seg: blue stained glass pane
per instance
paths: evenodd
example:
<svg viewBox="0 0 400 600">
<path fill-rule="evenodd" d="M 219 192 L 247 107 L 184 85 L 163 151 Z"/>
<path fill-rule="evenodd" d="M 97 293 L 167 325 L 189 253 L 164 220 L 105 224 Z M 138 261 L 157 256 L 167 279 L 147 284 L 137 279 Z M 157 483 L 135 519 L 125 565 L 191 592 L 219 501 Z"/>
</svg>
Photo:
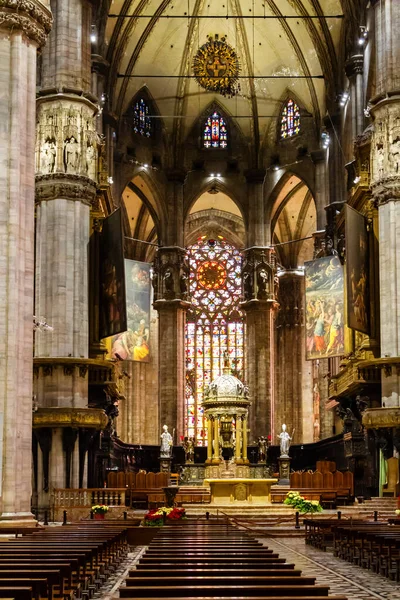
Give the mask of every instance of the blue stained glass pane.
<svg viewBox="0 0 400 600">
<path fill-rule="evenodd" d="M 228 144 L 228 136 L 227 127 L 224 118 L 215 110 L 213 114 L 208 117 L 205 122 L 203 132 L 203 148 L 226 148 Z"/>
<path fill-rule="evenodd" d="M 291 137 L 300 133 L 300 120 L 301 122 L 300 110 L 297 104 L 290 98 L 285 104 L 282 111 L 281 115 L 280 132 L 281 139 L 285 139 Z"/>
<path fill-rule="evenodd" d="M 133 111 L 133 131 L 145 137 L 151 137 L 152 133 L 152 129 L 151 120 L 149 114 L 149 107 L 143 99 L 141 99 L 135 103 Z"/>
</svg>

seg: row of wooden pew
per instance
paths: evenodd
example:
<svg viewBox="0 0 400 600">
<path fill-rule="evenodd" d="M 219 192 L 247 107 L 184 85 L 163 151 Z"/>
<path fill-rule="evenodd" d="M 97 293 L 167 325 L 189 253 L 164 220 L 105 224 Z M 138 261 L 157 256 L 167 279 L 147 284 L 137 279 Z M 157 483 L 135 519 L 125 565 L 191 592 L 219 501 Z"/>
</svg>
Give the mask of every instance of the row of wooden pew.
<svg viewBox="0 0 400 600">
<path fill-rule="evenodd" d="M 164 526 L 155 537 L 119 590 L 120 598 L 133 598 L 137 600 L 163 598 L 192 600 L 202 598 L 219 598 L 265 600 L 289 600 L 293 599 L 310 600 L 328 596 L 329 587 L 325 585 L 315 585 L 315 577 L 303 577 L 301 571 L 249 535 L 226 522 L 214 520 L 204 521 L 188 519 L 184 524 L 180 522 L 170 526 Z M 333 600 L 345 600 L 344 596 L 336 596 Z"/>
<path fill-rule="evenodd" d="M 128 551 L 127 530 L 123 525 L 110 526 L 97 522 L 83 524 L 44 528 L 20 537 L 0 540 L 0 598 L 12 598 L 16 600 L 73 600 L 77 598 L 90 598 L 113 572 Z"/>
<path fill-rule="evenodd" d="M 350 525 L 339 525 L 334 528 L 334 534 L 333 547 L 334 555 L 352 563 L 399 582 L 400 578 L 400 526 L 373 522 L 368 523 L 364 522 Z"/>
</svg>

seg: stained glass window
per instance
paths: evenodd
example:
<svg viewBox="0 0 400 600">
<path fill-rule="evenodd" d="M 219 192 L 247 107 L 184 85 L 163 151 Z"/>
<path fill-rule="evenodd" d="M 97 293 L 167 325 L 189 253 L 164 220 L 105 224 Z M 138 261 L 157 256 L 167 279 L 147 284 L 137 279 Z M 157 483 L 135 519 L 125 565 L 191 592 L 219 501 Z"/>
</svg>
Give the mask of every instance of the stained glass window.
<svg viewBox="0 0 400 600">
<path fill-rule="evenodd" d="M 134 104 L 133 117 L 133 128 L 134 132 L 146 137 L 150 137 L 152 133 L 151 120 L 149 116 L 149 108 L 146 102 L 142 98 Z"/>
<path fill-rule="evenodd" d="M 224 119 L 216 110 L 207 119 L 204 126 L 203 137 L 203 146 L 206 148 L 226 148 L 227 146 L 228 134 L 226 124 Z"/>
<path fill-rule="evenodd" d="M 300 110 L 298 106 L 292 99 L 288 99 L 283 108 L 281 115 L 281 139 L 285 139 L 292 136 L 299 134 L 300 130 Z"/>
<path fill-rule="evenodd" d="M 186 336 L 186 398 L 185 435 L 195 438 L 196 446 L 207 445 L 207 429 L 201 405 L 205 386 L 222 373 L 224 362 L 224 352 L 227 350 L 232 373 L 243 380 L 244 368 L 244 319 L 239 307 L 241 291 L 241 256 L 239 251 L 223 239 L 209 240 L 204 236 L 188 249 L 188 256 L 190 268 L 190 292 L 194 309 L 187 315 Z"/>
</svg>

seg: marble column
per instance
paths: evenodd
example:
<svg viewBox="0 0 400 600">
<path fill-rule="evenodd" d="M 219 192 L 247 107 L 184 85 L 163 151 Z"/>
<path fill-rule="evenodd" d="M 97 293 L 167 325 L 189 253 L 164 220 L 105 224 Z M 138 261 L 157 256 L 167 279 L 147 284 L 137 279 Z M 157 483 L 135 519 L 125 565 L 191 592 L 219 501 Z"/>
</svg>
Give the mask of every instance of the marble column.
<svg viewBox="0 0 400 600">
<path fill-rule="evenodd" d="M 213 449 L 212 444 L 213 434 L 212 421 L 210 415 L 207 419 L 207 457 L 206 464 L 211 464 L 212 460 L 212 455 Z"/>
<path fill-rule="evenodd" d="M 44 45 L 52 23 L 52 17 L 47 2 L 17 0 L 3 0 L 0 7 L 0 116 L 1 130 L 0 153 L 0 397 L 0 488 L 1 504 L 0 527 L 32 524 L 31 501 L 32 397 L 33 309 L 34 271 L 34 170 L 36 69 L 37 50 Z"/>
<path fill-rule="evenodd" d="M 305 442 L 313 442 L 313 423 L 312 384 L 311 362 L 305 360 L 304 297 L 304 274 L 298 271 L 287 271 L 279 276 L 279 309 L 276 320 L 275 343 L 275 380 L 276 394 L 279 399 L 275 411 L 275 430 L 279 431 L 283 423 L 287 424 L 289 430 L 296 430 L 296 439 Z"/>
<path fill-rule="evenodd" d="M 53 0 L 54 27 L 43 55 L 40 85 L 37 104 L 36 167 L 36 270 L 35 310 L 37 315 L 42 315 L 53 328 L 52 334 L 37 334 L 35 341 L 35 387 L 36 399 L 40 409 L 54 409 L 53 441 L 50 459 L 49 487 L 79 487 L 79 446 L 74 426 L 70 431 L 58 429 L 57 414 L 73 414 L 74 410 L 86 409 L 88 404 L 89 336 L 88 255 L 91 208 L 95 201 L 98 170 L 99 140 L 96 129 L 97 99 L 91 94 L 91 46 L 90 42 L 91 4 L 88 0 Z M 38 499 L 40 507 L 46 507 L 49 501 L 49 494 L 43 493 L 39 482 Z"/>
<path fill-rule="evenodd" d="M 254 247 L 245 250 L 244 265 L 242 270 L 244 301 L 241 305 L 246 314 L 246 338 L 247 342 L 246 359 L 246 376 L 251 403 L 249 420 L 252 439 L 272 434 L 274 419 L 274 379 L 273 375 L 274 353 L 274 321 L 278 283 L 276 276 L 275 255 L 272 248 Z"/>
<path fill-rule="evenodd" d="M 364 131 L 364 101 L 363 78 L 364 57 L 363 54 L 355 54 L 346 62 L 345 69 L 346 74 L 349 80 L 350 86 L 351 119 L 352 130 L 350 138 L 354 140 L 359 135 Z"/>
<path fill-rule="evenodd" d="M 158 311 L 159 319 L 158 327 L 159 335 L 159 370 L 158 374 L 159 386 L 160 426 L 167 424 L 171 432 L 175 429 L 176 435 L 174 442 L 184 435 L 185 387 L 185 323 L 186 311 L 190 307 L 189 296 L 189 269 L 185 259 L 185 248 L 173 246 L 167 247 L 159 247 L 154 263 L 154 277 L 153 281 L 154 293 L 154 308 Z"/>
<path fill-rule="evenodd" d="M 372 4 L 374 12 L 375 32 L 375 59 L 376 67 L 375 96 L 369 100 L 374 127 L 371 145 L 371 186 L 374 200 L 378 208 L 379 232 L 380 330 L 381 357 L 384 361 L 381 378 L 382 392 L 381 409 L 367 409 L 363 416 L 363 422 L 366 426 L 376 430 L 377 438 L 385 440 L 382 449 L 385 459 L 389 459 L 399 438 L 400 428 L 400 371 L 396 362 L 400 356 L 400 266 L 398 258 L 400 254 L 400 97 L 398 92 L 400 81 L 398 66 L 400 59 L 400 47 L 398 41 L 398 35 L 400 24 L 400 5 L 392 0 L 374 0 Z"/>
</svg>

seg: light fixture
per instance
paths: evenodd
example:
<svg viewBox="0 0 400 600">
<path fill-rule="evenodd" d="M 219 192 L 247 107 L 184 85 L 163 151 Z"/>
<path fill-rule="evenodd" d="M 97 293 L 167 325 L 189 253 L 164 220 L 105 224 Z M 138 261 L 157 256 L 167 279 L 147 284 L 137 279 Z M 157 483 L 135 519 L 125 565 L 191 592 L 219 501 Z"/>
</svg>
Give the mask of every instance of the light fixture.
<svg viewBox="0 0 400 600">
<path fill-rule="evenodd" d="M 215 177 L 215 175 L 216 174 L 212 173 L 211 172 L 210 177 Z"/>
<path fill-rule="evenodd" d="M 111 185 L 113 184 L 113 178 L 114 177 L 110 176 L 107 178 L 107 182 Z"/>
<path fill-rule="evenodd" d="M 339 103 L 341 107 L 344 107 L 349 99 L 350 97 L 350 96 L 349 92 L 346 91 L 345 93 L 344 91 L 340 97 Z"/>
<path fill-rule="evenodd" d="M 327 149 L 329 147 L 330 143 L 330 137 L 328 132 L 324 131 L 321 135 L 321 140 L 323 149 Z"/>
<path fill-rule="evenodd" d="M 366 43 L 368 36 L 368 31 L 366 27 L 364 26 L 360 26 L 360 31 L 358 41 L 358 45 L 362 46 Z"/>
<path fill-rule="evenodd" d="M 92 25 L 91 28 L 91 32 L 90 39 L 91 43 L 96 43 L 97 41 L 97 37 L 96 30 L 94 25 Z"/>
<path fill-rule="evenodd" d="M 144 164 L 143 165 L 144 168 L 148 168 L 149 165 L 146 163 Z"/>
<path fill-rule="evenodd" d="M 217 173 L 216 175 L 217 177 L 221 177 L 221 173 Z"/>
</svg>

